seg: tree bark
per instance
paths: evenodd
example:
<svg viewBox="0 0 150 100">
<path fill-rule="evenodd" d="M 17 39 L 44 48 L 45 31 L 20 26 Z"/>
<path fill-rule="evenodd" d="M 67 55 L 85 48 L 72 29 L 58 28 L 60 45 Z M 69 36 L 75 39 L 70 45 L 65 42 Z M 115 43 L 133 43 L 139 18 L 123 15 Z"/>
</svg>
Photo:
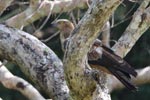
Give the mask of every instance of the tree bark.
<svg viewBox="0 0 150 100">
<path fill-rule="evenodd" d="M 150 6 L 148 6 L 148 5 L 150 1 L 150 0 L 144 0 L 136 12 L 134 13 L 133 18 L 132 20 L 123 34 L 118 41 L 112 48 L 116 54 L 117 54 L 122 57 L 125 57 L 127 54 L 132 48 L 136 42 L 144 33 L 150 26 Z"/>
<path fill-rule="evenodd" d="M 94 0 L 92 4 L 89 9 L 85 15 L 80 21 L 77 27 L 73 32 L 74 35 L 73 36 L 70 41 L 68 45 L 68 48 L 65 54 L 64 61 L 64 65 L 65 73 L 68 84 L 69 87 L 72 92 L 72 95 L 75 100 L 90 100 L 94 99 L 94 100 L 98 99 L 103 100 L 110 100 L 109 95 L 107 91 L 107 87 L 105 87 L 106 81 L 102 81 L 100 89 L 102 90 L 101 93 L 106 95 L 104 96 L 99 96 L 97 92 L 97 95 L 94 95 L 93 94 L 93 93 L 96 89 L 96 85 L 94 81 L 91 77 L 88 77 L 85 70 L 86 70 L 88 65 L 87 66 L 86 59 L 87 59 L 86 55 L 88 52 L 90 47 L 93 42 L 98 36 L 99 31 L 102 30 L 103 27 L 106 22 L 109 18 L 110 14 L 111 15 L 121 2 L 120 0 L 106 0 L 102 2 L 103 1 L 98 0 Z M 106 80 L 107 78 L 103 75 L 101 80 Z M 92 96 L 90 95 L 93 95 L 93 97 L 92 99 Z"/>
<path fill-rule="evenodd" d="M 140 6 L 134 14 L 132 20 L 123 34 L 118 41 L 112 48 L 116 54 L 117 54 L 122 57 L 125 57 L 132 48 L 137 41 L 144 33 L 150 26 L 150 9 L 149 4 L 150 0 L 144 0 Z M 143 84 L 147 82 L 148 84 L 149 80 L 149 79 L 146 74 L 149 72 L 149 67 L 147 67 L 140 70 L 137 70 L 138 74 L 137 78 L 133 79 L 134 83 L 138 85 L 143 83 Z M 114 77 L 110 75 L 109 78 L 108 84 L 109 90 L 110 91 L 112 91 L 118 88 L 119 90 L 119 88 L 123 88 L 124 86 Z M 144 72 L 146 73 L 143 73 Z"/>
<path fill-rule="evenodd" d="M 61 61 L 59 59 L 50 48 L 49 48 L 44 44 L 41 42 L 36 38 L 24 32 L 4 25 L 0 25 L 0 57 L 16 63 L 17 64 L 18 64 L 22 71 L 33 81 L 40 86 L 41 86 L 44 91 L 52 98 L 56 100 L 63 100 L 68 99 L 70 98 L 69 91 L 68 87 L 64 78 L 64 74 L 63 65 Z"/>
<path fill-rule="evenodd" d="M 45 99 L 44 99 L 43 95 L 42 97 L 41 94 L 36 90 L 38 89 L 36 89 L 29 83 L 23 79 L 19 77 L 14 75 L 10 72 L 8 70 L 5 66 L 1 66 L 0 69 L 0 81 L 3 85 L 4 86 L 7 88 L 12 89 L 14 89 L 20 92 L 27 98 L 30 100 L 47 100 Z M 1 61 L 0 64 L 2 64 Z"/>
<path fill-rule="evenodd" d="M 107 88 L 107 83 L 110 82 L 107 75 L 101 72 L 99 75 L 100 76 L 98 85 L 92 76 L 92 74 L 96 71 L 92 71 L 87 63 L 87 59 L 86 55 L 88 52 L 90 47 L 93 42 L 97 37 L 99 33 L 103 28 L 103 26 L 109 18 L 110 14 L 111 15 L 121 2 L 120 0 L 107 0 L 103 1 L 99 0 L 94 0 L 88 11 L 79 23 L 77 27 L 73 32 L 73 36 L 70 41 L 67 48 L 68 48 L 65 54 L 64 61 L 64 68 L 62 63 L 54 53 L 49 48 L 39 41 L 34 37 L 28 34 L 10 27 L 4 25 L 0 25 L 0 54 L 1 58 L 7 59 L 16 63 L 21 67 L 22 71 L 26 73 L 26 75 L 30 77 L 33 81 L 42 87 L 44 91 L 46 91 L 49 96 L 56 100 L 72 99 L 72 96 L 74 100 L 110 100 L 109 85 Z M 150 15 L 149 13 L 150 7 L 147 7 L 147 3 L 143 2 L 138 11 L 134 14 L 132 22 L 124 33 L 124 34 L 119 40 L 119 41 L 113 48 L 117 54 L 123 57 L 127 54 L 141 35 L 146 31 L 150 24 Z M 19 28 L 33 22 L 41 17 L 46 16 L 51 10 L 46 8 L 51 6 L 54 2 L 50 1 L 44 1 L 40 6 L 36 6 L 37 2 L 32 3 L 32 7 L 21 13 L 6 21 L 8 25 Z M 68 11 L 72 5 L 76 2 L 75 4 L 79 4 L 79 1 L 75 0 L 69 1 L 65 0 L 63 4 L 61 1 L 57 1 L 56 0 L 53 13 L 57 13 L 63 11 Z M 62 10 L 61 9 L 60 2 L 64 5 L 71 4 L 66 8 Z M 31 11 L 30 16 L 25 15 Z M 59 6 L 60 9 L 56 10 L 57 6 Z M 68 87 L 67 85 L 65 79 L 68 81 Z M 83 0 L 81 4 L 84 2 L 87 0 Z M 116 79 L 113 80 L 115 84 Z M 144 0 L 148 2 L 150 0 Z M 140 70 L 139 73 L 143 73 Z M 41 12 L 45 10 L 42 14 Z M 65 77 L 63 76 L 65 72 Z M 143 10 L 143 8 L 147 10 Z M 21 22 L 23 19 L 23 23 Z M 70 95 L 71 90 L 71 96 Z"/>
</svg>

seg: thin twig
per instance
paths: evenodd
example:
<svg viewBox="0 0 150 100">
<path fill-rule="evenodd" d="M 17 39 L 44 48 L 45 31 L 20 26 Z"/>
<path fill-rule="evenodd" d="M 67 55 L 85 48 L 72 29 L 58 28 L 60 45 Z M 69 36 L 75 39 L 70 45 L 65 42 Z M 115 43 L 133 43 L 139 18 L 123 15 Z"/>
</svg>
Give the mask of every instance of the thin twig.
<svg viewBox="0 0 150 100">
<path fill-rule="evenodd" d="M 54 5 L 53 3 L 50 7 L 50 11 L 44 22 L 42 24 L 35 32 L 36 33 L 42 29 L 44 27 L 51 15 L 51 12 L 54 6 Z M 39 8 L 38 7 L 38 9 L 39 9 Z"/>
<path fill-rule="evenodd" d="M 58 35 L 60 32 L 61 31 L 58 31 L 51 36 L 46 39 L 42 40 L 39 40 L 45 43 L 49 41 L 54 37 Z"/>
<path fill-rule="evenodd" d="M 76 19 L 72 10 L 70 13 L 70 16 L 76 28 L 77 24 Z"/>
<path fill-rule="evenodd" d="M 77 24 L 80 20 L 80 9 L 78 9 L 77 12 Z"/>
</svg>

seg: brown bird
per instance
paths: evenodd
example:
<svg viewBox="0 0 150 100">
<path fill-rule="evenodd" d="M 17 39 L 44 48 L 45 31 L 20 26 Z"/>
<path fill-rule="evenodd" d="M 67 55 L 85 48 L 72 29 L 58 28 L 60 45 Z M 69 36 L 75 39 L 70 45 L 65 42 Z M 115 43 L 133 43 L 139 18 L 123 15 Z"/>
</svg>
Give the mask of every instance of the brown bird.
<svg viewBox="0 0 150 100">
<path fill-rule="evenodd" d="M 114 53 L 111 49 L 104 45 L 103 44 L 100 40 L 96 39 L 93 44 L 89 52 L 88 53 L 88 62 L 91 68 L 97 69 L 113 75 L 122 82 L 125 86 L 126 87 L 130 90 L 135 90 L 137 89 L 135 85 L 131 82 L 131 76 L 137 77 L 137 72 L 123 59 Z M 60 38 L 62 46 L 62 49 L 64 52 L 65 48 L 66 40 L 68 40 L 68 38 L 71 34 L 75 27 L 74 27 L 73 23 L 68 20 L 64 19 L 58 19 L 54 24 L 60 31 Z"/>
</svg>

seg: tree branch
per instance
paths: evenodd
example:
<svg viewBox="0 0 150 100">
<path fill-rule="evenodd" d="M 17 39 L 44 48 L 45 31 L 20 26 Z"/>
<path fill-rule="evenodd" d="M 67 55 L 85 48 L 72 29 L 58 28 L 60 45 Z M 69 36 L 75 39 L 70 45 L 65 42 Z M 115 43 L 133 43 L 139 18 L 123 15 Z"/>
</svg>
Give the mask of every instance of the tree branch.
<svg viewBox="0 0 150 100">
<path fill-rule="evenodd" d="M 50 49 L 33 37 L 27 34 L 12 28 L 8 28 L 8 27 L 0 24 L 0 55 L 7 59 L 17 63 L 21 68 L 33 81 L 38 83 L 51 97 L 57 100 L 66 99 L 70 97 L 68 88 L 64 79 L 63 71 L 63 67 L 62 63 L 57 57 Z M 87 76 L 89 73 L 84 70 L 88 67 L 86 60 L 86 55 L 89 50 L 90 46 L 97 37 L 100 28 L 102 30 L 103 26 L 109 18 L 112 13 L 121 2 L 120 0 L 108 0 L 101 2 L 101 0 L 94 0 L 90 8 L 82 19 L 79 23 L 78 27 L 74 30 L 73 34 L 75 34 L 69 44 L 67 52 L 65 54 L 64 61 L 64 65 L 66 77 L 67 80 L 72 93 L 73 98 L 77 100 L 85 99 L 91 99 L 95 100 L 101 98 L 101 100 L 108 96 L 107 100 L 110 100 L 110 96 L 107 92 L 107 89 L 103 90 L 102 86 L 99 88 L 96 84 L 91 77 Z M 68 11 L 72 8 L 76 7 L 80 3 L 81 5 L 85 3 L 86 0 L 77 0 L 67 1 L 69 0 L 61 1 L 48 1 L 44 1 L 39 3 L 34 3 L 25 11 L 17 15 L 6 21 L 7 24 L 13 27 L 20 28 L 29 24 L 33 22 L 41 17 L 46 16 L 50 12 L 55 13 Z M 149 13 L 150 7 L 147 7 L 149 0 L 145 0 L 134 15 L 130 25 L 128 27 L 124 33 L 124 35 L 120 38 L 118 42 L 113 48 L 117 54 L 123 57 L 128 53 L 135 43 L 144 32 L 149 27 L 150 23 Z M 106 75 L 101 75 L 102 80 L 106 81 Z M 106 95 L 103 97 L 98 95 L 101 93 Z M 49 8 L 53 8 L 52 12 L 48 7 Z M 105 82 L 101 84 L 104 85 Z M 94 98 L 91 97 L 92 94 Z M 38 4 L 40 5 L 33 5 Z"/>
<path fill-rule="evenodd" d="M 108 20 L 104 26 L 102 33 L 102 42 L 105 46 L 110 47 L 110 22 Z"/>
<path fill-rule="evenodd" d="M 14 0 L 0 0 L 0 16 L 6 9 Z"/>
<path fill-rule="evenodd" d="M 146 67 L 142 69 L 138 69 L 138 71 L 137 69 L 138 75 L 137 77 L 133 79 L 133 82 L 137 85 L 141 85 L 146 83 L 150 83 L 150 79 L 149 75 L 150 71 L 150 66 Z M 123 84 L 121 84 L 121 82 L 113 76 L 111 74 L 109 77 L 109 81 L 108 79 L 109 83 L 108 81 L 109 92 L 114 91 L 112 90 L 120 89 L 124 88 Z"/>
<path fill-rule="evenodd" d="M 127 28 L 124 33 L 120 38 L 116 44 L 111 48 L 114 49 L 115 53 L 122 57 L 125 57 L 127 54 L 132 48 L 136 42 L 144 33 L 149 27 L 150 25 L 150 7 L 148 5 L 150 1 L 150 0 L 144 0 L 136 12 L 134 13 L 133 18 L 130 24 Z M 148 67 L 146 68 L 145 68 L 141 70 L 137 70 L 138 74 L 138 77 L 135 79 L 132 80 L 138 85 L 138 84 L 142 84 L 143 83 L 144 85 L 145 82 L 149 82 L 148 79 L 144 81 L 143 81 L 146 78 L 148 78 L 146 75 L 147 71 L 149 71 L 149 67 Z M 107 86 L 111 89 L 108 91 L 112 91 L 114 89 L 119 88 L 123 88 L 123 85 L 118 81 L 117 80 L 117 79 L 112 76 L 110 76 L 109 79 L 110 82 L 108 82 L 109 86 Z M 145 74 L 143 73 L 141 72 L 145 72 Z M 144 75 L 145 77 L 144 79 Z M 143 80 L 141 79 L 143 78 Z M 111 83 L 111 87 L 110 85 Z M 140 82 L 141 80 L 141 83 Z"/>
<path fill-rule="evenodd" d="M 133 18 L 130 24 L 127 28 L 124 33 L 120 38 L 118 41 L 112 48 L 115 52 L 117 54 L 122 57 L 125 57 L 127 54 L 131 49 L 139 38 L 143 35 L 145 31 L 149 28 L 150 24 L 150 7 L 147 7 L 150 1 L 150 0 L 144 0 L 143 2 L 135 13 L 134 12 Z"/>
<path fill-rule="evenodd" d="M 20 92 L 26 97 L 30 100 L 45 100 L 44 97 L 42 97 L 38 91 L 30 84 L 26 81 L 21 78 L 17 77 L 18 76 L 15 76 L 8 71 L 5 66 L 1 66 L 0 69 L 0 81 L 3 85 L 4 86 L 7 88 L 12 89 L 14 89 Z M 0 64 L 2 64 L 1 61 Z"/>
<path fill-rule="evenodd" d="M 82 18 L 77 27 L 73 32 L 74 36 L 72 38 L 69 43 L 68 49 L 66 52 L 64 59 L 64 63 L 66 78 L 68 82 L 68 84 L 71 90 L 73 95 L 76 100 L 86 99 L 92 99 L 88 96 L 91 95 L 95 91 L 96 87 L 96 85 L 92 79 L 88 78 L 85 74 L 85 70 L 87 66 L 86 61 L 86 54 L 88 53 L 90 46 L 93 42 L 98 36 L 99 35 L 98 33 L 101 28 L 101 31 L 103 27 L 106 22 L 109 18 L 110 14 L 111 15 L 121 2 L 120 0 L 106 0 L 102 2 L 101 0 L 94 0 L 91 6 L 83 18 Z M 98 99 L 102 100 L 106 97 L 101 97 L 97 95 L 98 96 L 93 98 Z M 109 96 L 106 91 L 104 92 L 103 90 L 103 93 Z M 107 77 L 104 77 L 104 81 L 105 79 Z M 108 100 L 111 98 L 107 98 Z"/>
<path fill-rule="evenodd" d="M 78 7 L 82 8 L 83 7 L 87 4 L 87 0 L 61 0 L 63 1 L 57 0 L 52 1 L 46 0 L 42 0 L 44 1 L 38 0 L 38 2 L 30 2 L 30 4 L 29 8 L 28 8 L 23 12 L 18 14 L 11 18 L 7 20 L 6 19 L 6 24 L 13 27 L 21 29 L 19 28 L 21 28 L 41 18 L 42 17 L 46 16 L 50 13 L 57 13 L 70 11 L 75 8 Z M 39 2 L 40 1 L 42 2 Z"/>
<path fill-rule="evenodd" d="M 69 90 L 66 83 L 64 79 L 64 74 L 63 65 L 62 63 L 52 50 L 50 50 L 47 46 L 42 43 L 36 38 L 24 32 L 4 25 L 0 25 L 0 57 L 1 57 L 14 62 L 18 64 L 22 71 L 33 81 L 40 86 L 41 86 L 44 91 L 52 98 L 56 100 L 69 99 L 70 95 L 69 94 Z"/>
<path fill-rule="evenodd" d="M 30 6 L 36 6 L 42 2 L 42 0 L 29 0 L 30 2 Z"/>
</svg>

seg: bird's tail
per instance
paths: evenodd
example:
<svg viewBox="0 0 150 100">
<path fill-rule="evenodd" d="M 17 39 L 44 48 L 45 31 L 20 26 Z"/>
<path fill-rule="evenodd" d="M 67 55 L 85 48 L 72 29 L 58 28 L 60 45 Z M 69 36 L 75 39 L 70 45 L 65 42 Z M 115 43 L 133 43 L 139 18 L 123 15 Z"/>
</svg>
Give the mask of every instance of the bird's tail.
<svg viewBox="0 0 150 100">
<path fill-rule="evenodd" d="M 131 76 L 132 76 L 136 77 L 137 75 L 137 73 L 134 68 L 131 67 L 128 63 L 124 61 L 124 64 L 116 65 L 110 65 L 106 67 L 105 65 L 105 68 L 103 62 L 104 61 L 99 60 L 96 60 L 92 61 L 88 61 L 88 62 L 91 66 L 93 64 L 94 65 L 98 65 L 98 67 L 93 66 L 95 67 L 94 68 L 98 69 L 102 69 L 100 68 L 103 67 L 107 70 L 108 70 L 109 73 L 113 75 L 119 80 L 120 80 L 122 84 L 130 90 L 137 90 L 137 88 L 131 81 Z M 99 65 L 103 65 L 103 66 L 100 67 Z M 106 72 L 105 69 L 104 71 Z"/>
<path fill-rule="evenodd" d="M 120 70 L 116 70 L 116 68 L 112 67 L 110 67 L 109 70 L 116 78 L 120 80 L 123 85 L 127 88 L 132 91 L 133 90 L 137 90 L 137 88 L 131 81 L 131 76 L 130 75 L 134 76 L 135 78 L 137 74 L 132 68 L 131 70 L 133 71 L 128 71 L 130 72 L 128 73 L 127 72 L 127 71 Z M 134 73 L 130 73 L 131 72 L 133 72 Z M 131 69 L 127 69 L 129 70 Z M 127 68 L 127 67 L 126 66 L 126 68 Z"/>
</svg>

